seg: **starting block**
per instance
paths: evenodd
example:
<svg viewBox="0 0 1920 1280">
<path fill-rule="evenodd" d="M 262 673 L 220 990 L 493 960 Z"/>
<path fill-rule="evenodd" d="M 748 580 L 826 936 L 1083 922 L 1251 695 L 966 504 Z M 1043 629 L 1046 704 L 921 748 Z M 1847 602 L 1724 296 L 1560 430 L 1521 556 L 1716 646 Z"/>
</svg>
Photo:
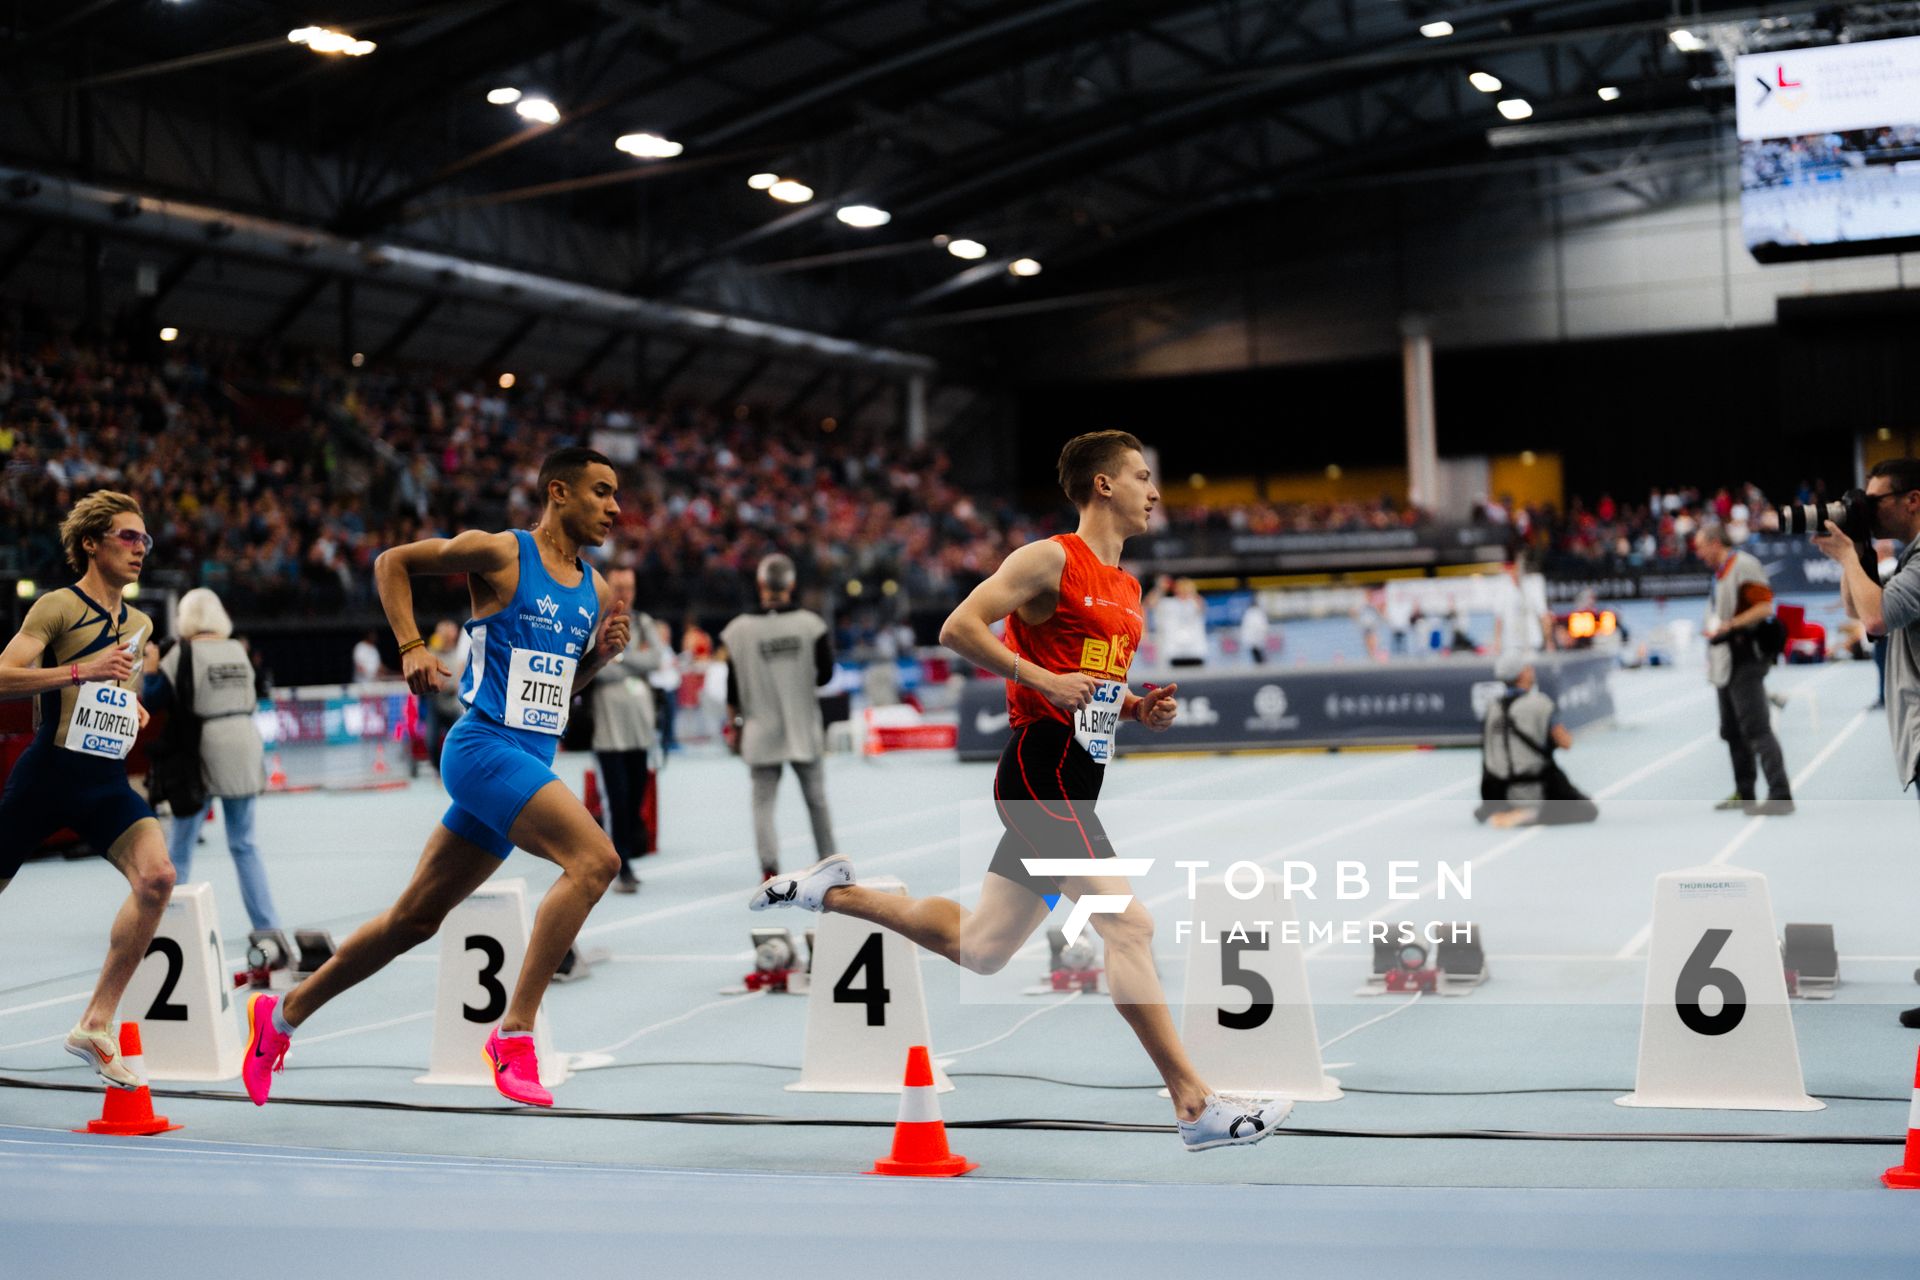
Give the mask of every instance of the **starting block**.
<svg viewBox="0 0 1920 1280">
<path fill-rule="evenodd" d="M 791 931 L 783 927 L 756 928 L 751 931 L 755 968 L 743 977 L 741 985 L 722 989 L 722 995 L 736 995 L 764 991 L 780 994 L 806 994 L 809 989 L 814 951 L 815 931 L 807 930 L 804 935 L 807 953 L 803 961 Z"/>
<path fill-rule="evenodd" d="M 294 966 L 295 975 L 303 977 L 316 971 L 334 954 L 335 947 L 329 931 L 317 929 L 296 929 L 294 936 L 298 949 L 298 959 Z"/>
<path fill-rule="evenodd" d="M 1105 979 L 1091 932 L 1085 934 L 1076 942 L 1069 944 L 1062 930 L 1052 927 L 1047 933 L 1050 955 L 1048 972 L 1039 984 L 1024 989 L 1023 994 L 1034 996 L 1061 994 L 1077 991 L 1086 994 L 1108 994 Z"/>
<path fill-rule="evenodd" d="M 564 983 L 586 979 L 590 974 L 592 965 L 605 962 L 611 958 L 611 952 L 605 948 L 583 949 L 576 946 L 569 948 L 562 958 L 553 976 L 553 982 Z"/>
<path fill-rule="evenodd" d="M 1827 924 L 1798 924 L 1785 924 L 1782 945 L 1782 960 L 1788 995 L 1795 998 L 1823 1000 L 1832 999 L 1839 980 L 1837 951 L 1833 927 Z"/>
<path fill-rule="evenodd" d="M 1390 927 L 1387 939 L 1374 941 L 1372 971 L 1356 995 L 1367 996 L 1420 993 L 1447 996 L 1466 996 L 1490 976 L 1477 925 L 1449 926 L 1447 939 L 1431 945 L 1413 924 L 1402 922 Z M 1465 928 L 1465 938 L 1455 938 L 1455 930 Z"/>
</svg>

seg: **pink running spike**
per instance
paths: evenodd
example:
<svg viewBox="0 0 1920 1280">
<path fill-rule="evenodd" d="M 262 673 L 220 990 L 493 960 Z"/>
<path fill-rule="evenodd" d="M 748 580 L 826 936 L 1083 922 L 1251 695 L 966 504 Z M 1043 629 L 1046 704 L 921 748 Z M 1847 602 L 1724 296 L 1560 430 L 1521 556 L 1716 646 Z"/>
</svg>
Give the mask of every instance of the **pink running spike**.
<svg viewBox="0 0 1920 1280">
<path fill-rule="evenodd" d="M 256 1106 L 263 1106 L 268 1101 L 273 1075 L 283 1069 L 285 1056 L 291 1037 L 278 1031 L 273 1017 L 279 998 L 265 994 L 255 994 L 248 1004 L 249 1037 L 241 1072 L 248 1096 Z"/>
<path fill-rule="evenodd" d="M 490 1035 L 485 1047 L 486 1056 L 493 1068 L 495 1084 L 501 1094 L 511 1100 L 529 1105 L 549 1107 L 554 1103 L 550 1092 L 541 1085 L 532 1036 L 503 1037 L 497 1028 Z"/>
</svg>

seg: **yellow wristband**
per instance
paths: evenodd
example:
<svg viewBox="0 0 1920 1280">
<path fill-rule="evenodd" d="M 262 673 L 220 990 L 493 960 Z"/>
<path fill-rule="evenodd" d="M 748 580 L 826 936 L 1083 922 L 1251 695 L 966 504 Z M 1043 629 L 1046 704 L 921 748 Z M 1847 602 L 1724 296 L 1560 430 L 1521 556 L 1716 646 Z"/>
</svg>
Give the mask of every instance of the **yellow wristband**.
<svg viewBox="0 0 1920 1280">
<path fill-rule="evenodd" d="M 402 657 L 413 648 L 422 647 L 426 644 L 425 639 L 417 638 L 399 646 L 399 653 Z"/>
</svg>

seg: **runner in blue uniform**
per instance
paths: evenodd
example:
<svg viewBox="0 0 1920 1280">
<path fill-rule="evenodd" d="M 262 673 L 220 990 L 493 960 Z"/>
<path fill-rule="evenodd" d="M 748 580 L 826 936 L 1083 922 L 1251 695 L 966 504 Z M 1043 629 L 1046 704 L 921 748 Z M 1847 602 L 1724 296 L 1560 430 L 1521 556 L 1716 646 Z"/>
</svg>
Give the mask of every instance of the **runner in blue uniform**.
<svg viewBox="0 0 1920 1280">
<path fill-rule="evenodd" d="M 581 546 L 603 544 L 618 513 L 615 471 L 606 457 L 587 448 L 565 448 L 547 457 L 539 475 L 547 506 L 533 531 L 464 532 L 453 538 L 422 540 L 383 552 L 374 569 L 382 603 L 399 642 L 405 677 L 416 694 L 429 697 L 450 674 L 421 640 L 414 616 L 411 577 L 466 573 L 473 606 L 471 660 L 460 688 L 468 712 L 446 738 L 441 774 L 452 804 L 430 837 L 412 880 L 393 907 L 357 930 L 321 968 L 281 998 L 253 996 L 243 1077 L 252 1101 L 263 1106 L 293 1030 L 326 1003 L 436 933 L 446 914 L 482 884 L 516 845 L 557 864 L 563 871 L 540 906 L 507 1012 L 485 1046 L 501 1093 L 518 1102 L 550 1107 L 553 1098 L 540 1083 L 531 1030 L 547 986 L 591 909 L 606 891 L 621 865 L 610 839 L 550 768 L 566 723 L 571 696 L 629 642 L 626 601 L 613 601 L 604 579 L 578 558 Z"/>
</svg>

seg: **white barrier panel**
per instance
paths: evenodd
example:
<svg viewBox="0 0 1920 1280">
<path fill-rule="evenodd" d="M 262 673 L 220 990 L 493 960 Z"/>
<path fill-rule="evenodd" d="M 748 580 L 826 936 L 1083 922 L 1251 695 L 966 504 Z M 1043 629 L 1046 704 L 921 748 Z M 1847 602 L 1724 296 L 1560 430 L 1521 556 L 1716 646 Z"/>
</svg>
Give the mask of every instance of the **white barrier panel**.
<svg viewBox="0 0 1920 1280">
<path fill-rule="evenodd" d="M 1317 1103 L 1342 1098 L 1338 1081 L 1324 1073 L 1301 945 L 1283 940 L 1296 913 L 1274 880 L 1248 900 L 1238 900 L 1218 877 L 1200 882 L 1189 931 L 1181 1038 L 1197 1070 L 1215 1090 Z"/>
<path fill-rule="evenodd" d="M 530 923 L 524 878 L 487 882 L 448 915 L 440 928 L 441 942 L 430 1071 L 414 1081 L 421 1084 L 494 1086 L 494 1072 L 483 1051 L 489 1034 L 506 1013 L 512 990 L 523 964 L 530 935 Z M 543 1009 L 536 1017 L 534 1039 L 542 1084 L 552 1089 L 570 1075 L 568 1059 L 554 1050 L 548 1021 Z"/>
<path fill-rule="evenodd" d="M 147 951 L 124 993 L 119 1016 L 140 1022 L 146 1074 L 154 1081 L 224 1081 L 239 1077 L 244 1047 L 238 1024 L 238 1006 L 220 939 L 213 889 L 209 883 L 176 885 Z"/>
<path fill-rule="evenodd" d="M 814 939 L 801 1079 L 785 1088 L 803 1092 L 900 1093 L 908 1048 L 931 1043 L 918 948 L 901 935 L 847 915 L 826 913 Z M 883 877 L 861 882 L 868 889 L 905 895 L 905 886 L 897 879 Z M 936 1063 L 934 1073 L 937 1091 L 948 1092 L 954 1087 Z"/>
<path fill-rule="evenodd" d="M 1615 1101 L 1624 1106 L 1672 1108 L 1811 1111 L 1825 1106 L 1806 1095 L 1766 879 L 1761 873 L 1728 867 L 1706 866 L 1661 874 L 1656 881 L 1653 923 L 1635 1091 Z"/>
</svg>

